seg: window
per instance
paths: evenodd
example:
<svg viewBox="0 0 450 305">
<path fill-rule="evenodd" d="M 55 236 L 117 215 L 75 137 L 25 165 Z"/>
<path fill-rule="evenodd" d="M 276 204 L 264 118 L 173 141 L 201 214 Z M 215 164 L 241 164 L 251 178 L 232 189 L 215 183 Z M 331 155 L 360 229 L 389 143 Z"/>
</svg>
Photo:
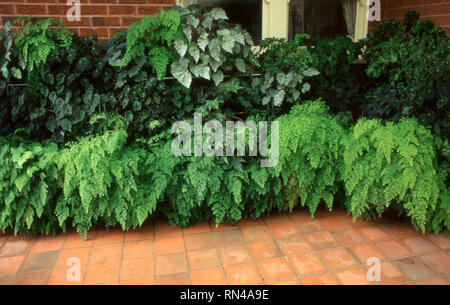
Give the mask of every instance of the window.
<svg viewBox="0 0 450 305">
<path fill-rule="evenodd" d="M 193 4 L 197 4 L 204 7 L 222 7 L 227 13 L 233 23 L 241 24 L 252 36 L 256 44 L 262 39 L 270 37 L 280 37 L 291 39 L 298 33 L 307 33 L 313 35 L 318 35 L 328 37 L 332 37 L 338 34 L 347 35 L 356 40 L 363 38 L 367 35 L 367 11 L 368 9 L 366 0 L 178 0 L 178 4 L 186 6 Z"/>
</svg>

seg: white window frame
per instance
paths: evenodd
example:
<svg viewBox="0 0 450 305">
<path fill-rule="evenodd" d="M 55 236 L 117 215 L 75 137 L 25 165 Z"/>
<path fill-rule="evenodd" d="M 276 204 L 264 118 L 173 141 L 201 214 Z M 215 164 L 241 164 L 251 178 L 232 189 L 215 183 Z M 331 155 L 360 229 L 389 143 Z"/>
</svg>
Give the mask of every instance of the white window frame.
<svg viewBox="0 0 450 305">
<path fill-rule="evenodd" d="M 289 15 L 289 8 L 290 0 L 262 0 L 262 39 L 271 37 L 288 39 Z M 368 7 L 367 0 L 355 0 L 357 2 L 357 12 L 354 41 L 357 41 L 366 37 L 368 30 Z M 196 0 L 177 0 L 177 5 L 183 6 L 187 6 L 196 2 Z"/>
</svg>

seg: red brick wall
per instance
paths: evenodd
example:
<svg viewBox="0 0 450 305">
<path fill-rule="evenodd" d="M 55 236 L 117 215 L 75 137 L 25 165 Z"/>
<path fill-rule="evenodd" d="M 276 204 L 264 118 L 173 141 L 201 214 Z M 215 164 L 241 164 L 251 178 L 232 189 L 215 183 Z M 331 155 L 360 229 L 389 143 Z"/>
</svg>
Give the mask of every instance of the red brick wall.
<svg viewBox="0 0 450 305">
<path fill-rule="evenodd" d="M 67 6 L 67 0 L 0 0 L 0 29 L 5 22 L 20 16 L 31 16 L 41 18 L 45 18 L 49 17 L 63 21 L 66 27 L 78 34 L 84 36 L 94 33 L 98 35 L 100 41 L 107 39 L 115 32 L 124 30 L 132 23 L 138 20 L 145 15 L 152 15 L 170 7 L 175 4 L 175 0 L 81 0 L 81 20 L 70 22 L 66 17 L 66 13 L 71 6 Z"/>
<path fill-rule="evenodd" d="M 385 20 L 394 18 L 401 21 L 408 11 L 416 11 L 420 13 L 422 19 L 426 19 L 430 20 L 435 24 L 442 27 L 446 31 L 449 36 L 450 34 L 450 0 L 381 0 L 381 15 L 382 21 Z M 378 23 L 372 21 L 369 25 L 369 31 L 373 31 L 376 27 Z"/>
</svg>

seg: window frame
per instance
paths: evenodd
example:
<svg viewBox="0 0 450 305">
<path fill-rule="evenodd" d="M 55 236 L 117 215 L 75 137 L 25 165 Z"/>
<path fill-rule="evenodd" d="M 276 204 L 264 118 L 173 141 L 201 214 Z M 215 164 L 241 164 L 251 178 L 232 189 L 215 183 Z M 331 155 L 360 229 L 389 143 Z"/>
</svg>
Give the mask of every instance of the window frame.
<svg viewBox="0 0 450 305">
<path fill-rule="evenodd" d="M 262 39 L 273 37 L 276 38 L 288 38 L 289 24 L 289 8 L 290 0 L 260 0 L 262 3 Z M 355 29 L 355 36 L 352 40 L 356 41 L 366 38 L 368 31 L 368 5 L 366 0 L 355 0 L 357 3 L 357 13 Z M 183 6 L 187 6 L 195 2 L 197 0 L 177 0 L 177 5 Z M 285 20 L 285 22 L 280 22 L 280 20 Z"/>
</svg>

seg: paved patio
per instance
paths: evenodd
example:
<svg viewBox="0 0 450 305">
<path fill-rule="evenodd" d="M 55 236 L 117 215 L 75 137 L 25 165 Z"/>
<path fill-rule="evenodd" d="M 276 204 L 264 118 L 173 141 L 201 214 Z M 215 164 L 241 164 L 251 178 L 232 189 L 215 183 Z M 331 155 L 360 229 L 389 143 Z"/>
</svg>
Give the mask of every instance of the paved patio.
<svg viewBox="0 0 450 305">
<path fill-rule="evenodd" d="M 118 229 L 107 232 L 103 230 L 90 232 L 85 243 L 75 232 L 54 237 L 41 237 L 23 240 L 19 237 L 0 235 L 0 284 L 296 284 L 450 284 L 450 239 L 445 235 L 425 235 L 415 232 L 408 223 L 386 219 L 381 223 L 371 223 L 358 220 L 355 224 L 343 211 L 332 212 L 319 211 L 313 220 L 305 209 L 299 209 L 290 214 L 277 214 L 255 221 L 243 220 L 235 226 L 222 225 L 216 228 L 214 224 L 202 223 L 187 229 L 169 226 L 167 222 L 162 220 L 145 226 L 139 230 L 125 233 Z M 376 283 L 367 280 L 365 263 L 370 256 L 381 259 L 381 281 Z M 81 282 L 69 282 L 66 275 L 68 271 L 67 260 L 73 257 L 78 258 L 81 264 Z"/>
</svg>

